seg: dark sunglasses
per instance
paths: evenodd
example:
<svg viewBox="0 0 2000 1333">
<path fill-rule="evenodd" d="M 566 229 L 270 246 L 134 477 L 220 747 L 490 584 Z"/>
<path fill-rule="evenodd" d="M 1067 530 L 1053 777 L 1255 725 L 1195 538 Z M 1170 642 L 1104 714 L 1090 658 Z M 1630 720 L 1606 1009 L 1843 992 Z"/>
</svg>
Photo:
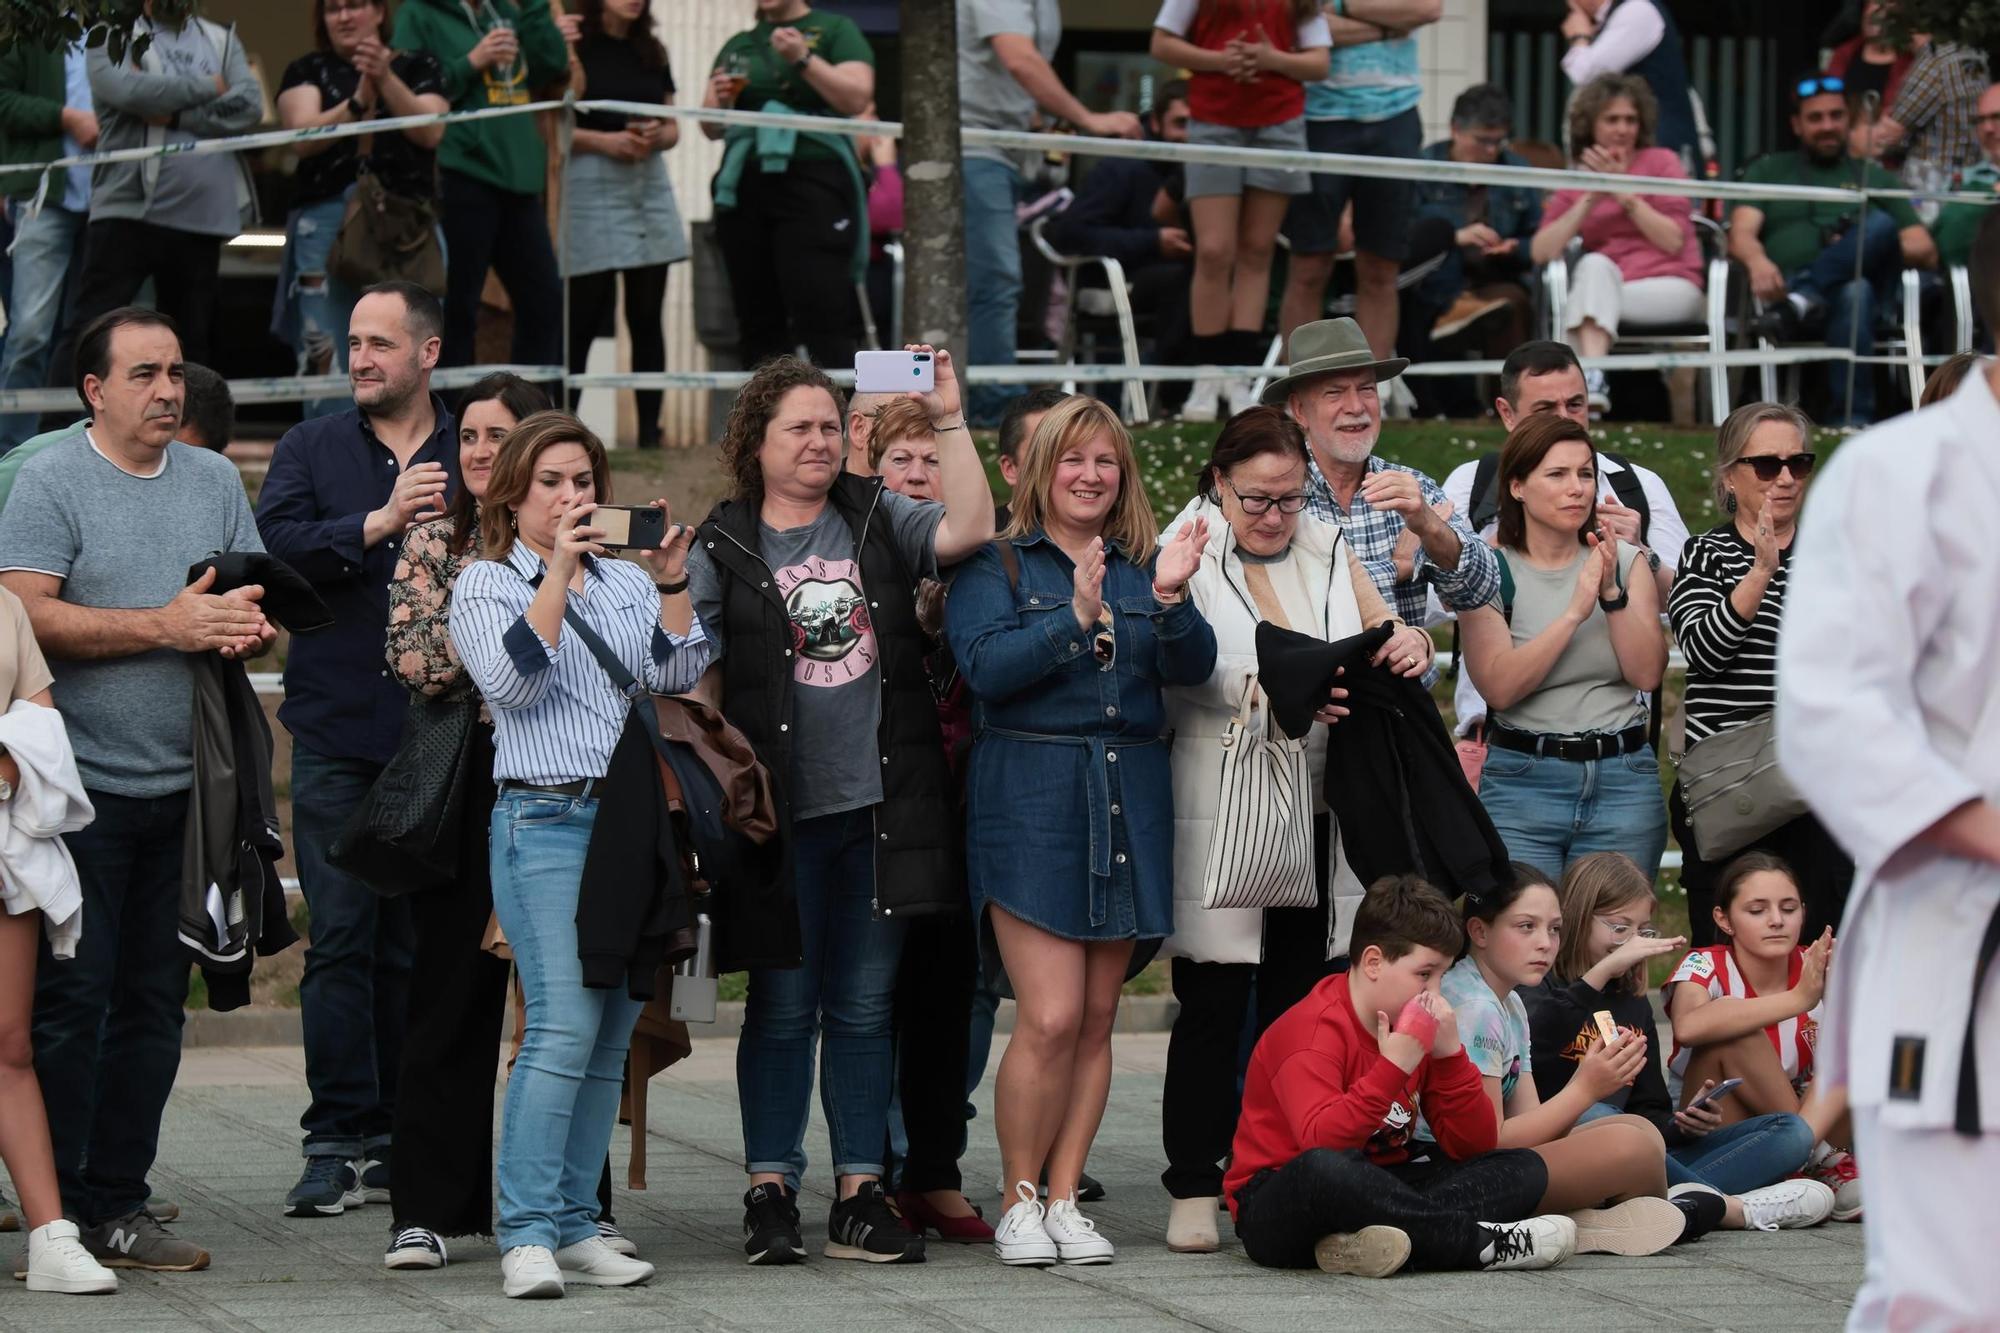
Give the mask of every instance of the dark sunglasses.
<svg viewBox="0 0 2000 1333">
<path fill-rule="evenodd" d="M 1794 86 L 1795 98 L 1802 100 L 1821 94 L 1844 94 L 1844 80 L 1838 76 L 1817 76 L 1802 79 Z"/>
<path fill-rule="evenodd" d="M 1760 481 L 1767 482 L 1775 481 L 1781 469 L 1788 471 L 1795 480 L 1801 480 L 1811 473 L 1816 461 L 1816 454 L 1809 452 L 1803 452 L 1782 457 L 1764 456 L 1737 459 L 1737 465 L 1749 467 Z"/>
</svg>

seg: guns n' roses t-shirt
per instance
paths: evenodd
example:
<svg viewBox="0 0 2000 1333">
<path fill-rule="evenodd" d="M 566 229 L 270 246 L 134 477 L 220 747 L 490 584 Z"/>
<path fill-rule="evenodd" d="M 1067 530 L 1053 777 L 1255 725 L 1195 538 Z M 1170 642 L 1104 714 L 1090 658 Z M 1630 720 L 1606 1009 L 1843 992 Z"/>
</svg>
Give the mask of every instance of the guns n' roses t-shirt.
<svg viewBox="0 0 2000 1333">
<path fill-rule="evenodd" d="M 791 624 L 793 656 L 791 806 L 796 820 L 867 807 L 883 799 L 878 735 L 881 707 L 880 652 L 861 579 L 853 532 L 830 503 L 810 525 L 782 531 L 760 523 L 760 553 L 775 575 L 775 588 L 785 602 Z M 913 578 L 937 576 L 932 540 L 945 511 L 939 503 L 913 500 L 884 489 L 872 521 L 887 528 Z M 719 660 L 727 648 L 718 569 L 699 543 L 687 562 L 691 598 Z"/>
</svg>

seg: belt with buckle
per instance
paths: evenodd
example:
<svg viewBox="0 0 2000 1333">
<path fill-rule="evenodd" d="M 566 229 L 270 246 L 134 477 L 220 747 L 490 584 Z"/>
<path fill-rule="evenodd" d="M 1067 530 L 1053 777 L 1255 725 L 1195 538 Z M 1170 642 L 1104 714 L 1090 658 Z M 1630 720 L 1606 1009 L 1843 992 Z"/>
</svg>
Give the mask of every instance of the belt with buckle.
<svg viewBox="0 0 2000 1333">
<path fill-rule="evenodd" d="M 1648 727 L 1642 723 L 1617 733 L 1594 733 L 1564 736 L 1527 732 L 1496 723 L 1489 723 L 1486 737 L 1490 745 L 1509 750 L 1577 762 L 1588 762 L 1637 752 L 1649 746 Z"/>
<path fill-rule="evenodd" d="M 513 791 L 575 798 L 590 796 L 602 784 L 603 778 L 586 778 L 562 783 L 542 784 L 505 780 L 500 785 L 502 791 Z"/>
</svg>

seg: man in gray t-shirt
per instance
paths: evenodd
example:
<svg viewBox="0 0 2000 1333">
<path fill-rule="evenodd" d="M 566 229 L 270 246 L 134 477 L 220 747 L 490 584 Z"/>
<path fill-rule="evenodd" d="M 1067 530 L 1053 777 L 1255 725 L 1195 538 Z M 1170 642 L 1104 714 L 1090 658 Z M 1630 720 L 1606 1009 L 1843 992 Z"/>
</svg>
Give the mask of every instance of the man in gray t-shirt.
<svg viewBox="0 0 2000 1333">
<path fill-rule="evenodd" d="M 799 644 L 793 672 L 793 761 L 789 784 L 793 819 L 800 820 L 871 806 L 884 799 L 877 736 L 881 713 L 880 653 L 866 613 L 853 534 L 838 511 L 830 505 L 808 526 L 781 531 L 759 523 L 760 552 L 775 574 Z M 934 537 L 946 510 L 940 503 L 914 500 L 884 489 L 878 500 L 878 517 L 886 518 L 899 553 L 915 577 L 937 577 Z M 719 661 L 725 651 L 720 574 L 705 550 L 698 543 L 691 549 L 687 569 L 692 603 Z"/>
<path fill-rule="evenodd" d="M 24 465 L 0 523 L 0 585 L 21 599 L 54 675 L 53 699 L 64 720 L 96 819 L 65 838 L 82 892 L 83 933 L 74 958 L 57 964 L 44 941 L 36 985 L 33 1044 L 65 1214 L 77 1219 L 90 1252 L 130 1266 L 173 1272 L 207 1266 L 205 1251 L 162 1230 L 145 1211 L 160 1120 L 177 1072 L 189 963 L 178 937 L 179 888 L 192 778 L 190 654 L 214 651 L 242 657 L 262 650 L 274 636 L 252 588 L 219 597 L 185 584 L 188 567 L 214 552 L 263 550 L 240 477 L 222 455 L 173 442 L 183 405 L 182 361 L 173 325 L 156 312 L 125 307 L 94 322 L 79 338 L 82 390 L 93 420 Z"/>
<path fill-rule="evenodd" d="M 1026 132 L 1038 107 L 1047 118 L 1065 120 L 1087 135 L 1112 138 L 1142 138 L 1140 120 L 1128 111 L 1093 113 L 1063 86 L 1050 63 L 1061 39 L 1062 19 L 1058 0 L 957 0 L 960 118 L 966 127 Z M 1016 209 L 1023 182 L 1016 155 L 997 148 L 969 146 L 964 151 L 966 234 L 970 363 L 977 366 L 1014 363 L 1022 279 Z M 973 388 L 968 409 L 977 422 L 996 423 L 1009 393 L 1002 388 Z"/>
</svg>

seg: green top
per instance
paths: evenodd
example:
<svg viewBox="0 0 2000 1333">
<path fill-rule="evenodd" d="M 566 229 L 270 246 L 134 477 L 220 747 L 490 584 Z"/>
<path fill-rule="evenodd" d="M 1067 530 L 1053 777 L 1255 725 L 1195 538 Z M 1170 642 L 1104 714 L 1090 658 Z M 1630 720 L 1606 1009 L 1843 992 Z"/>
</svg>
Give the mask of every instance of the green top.
<svg viewBox="0 0 2000 1333">
<path fill-rule="evenodd" d="M 1932 230 L 1944 265 L 1968 264 L 1972 245 L 1980 224 L 1990 211 L 1990 205 L 1948 202 L 1943 205 Z M 2000 193 L 2000 168 L 1983 161 L 1964 170 L 1956 189 L 1968 193 L 1989 192 Z"/>
<path fill-rule="evenodd" d="M 444 71 L 445 93 L 454 112 L 533 102 L 534 91 L 567 76 L 569 51 L 550 13 L 550 0 L 483 0 L 474 8 L 453 0 L 406 0 L 396 15 L 392 44 L 396 50 L 426 50 L 438 59 Z M 437 152 L 440 166 L 514 193 L 540 196 L 545 188 L 546 154 L 536 115 L 514 115 L 449 125 Z M 519 41 L 519 54 L 511 66 L 474 70 L 466 57 L 487 31 L 501 21 L 514 27 Z"/>
<path fill-rule="evenodd" d="M 1856 214 L 1855 203 L 1772 199 L 1753 202 L 1765 214 L 1760 239 L 1770 259 L 1787 275 L 1810 264 L 1827 245 L 1833 234 Z M 1903 188 L 1900 180 L 1873 164 L 1849 157 L 1824 166 L 1813 164 L 1802 152 L 1774 152 L 1750 164 L 1742 176 L 1747 183 L 1853 188 L 1859 184 L 1888 189 Z M 1886 212 L 1900 229 L 1922 225 L 1907 198 L 1871 199 L 1870 206 Z"/>
<path fill-rule="evenodd" d="M 4 510 L 22 466 L 54 443 L 75 433 L 89 424 L 85 419 L 59 429 L 31 437 L 0 457 L 0 512 Z"/>
<path fill-rule="evenodd" d="M 809 51 L 833 65 L 857 61 L 875 66 L 873 50 L 855 22 L 844 15 L 813 11 L 785 25 L 760 20 L 752 29 L 735 34 L 724 43 L 712 66 L 720 71 L 730 56 L 742 57 L 750 81 L 735 101 L 735 109 L 757 112 L 773 101 L 798 114 L 839 116 L 804 76 L 781 59 L 771 47 L 771 33 L 779 27 L 794 27 L 804 36 Z M 801 159 L 829 159 L 838 156 L 834 147 L 809 137 L 798 142 L 794 155 Z M 845 140 L 851 154 L 853 140 Z"/>
<path fill-rule="evenodd" d="M 23 41 L 0 53 L 0 162 L 51 161 L 64 155 L 61 118 L 67 94 L 63 51 L 44 52 Z M 15 198 L 32 198 L 37 188 L 41 172 L 27 171 L 0 176 L 0 192 Z M 64 196 L 67 169 L 51 170 L 47 199 L 59 204 Z"/>
</svg>

